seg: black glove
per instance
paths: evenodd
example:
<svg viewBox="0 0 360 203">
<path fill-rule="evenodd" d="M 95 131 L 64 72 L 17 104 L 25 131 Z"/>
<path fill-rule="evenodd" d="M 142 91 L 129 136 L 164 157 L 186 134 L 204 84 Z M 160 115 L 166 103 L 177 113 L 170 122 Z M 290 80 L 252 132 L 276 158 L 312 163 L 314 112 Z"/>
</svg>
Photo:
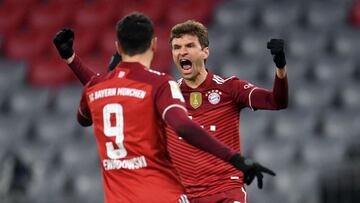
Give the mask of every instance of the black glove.
<svg viewBox="0 0 360 203">
<path fill-rule="evenodd" d="M 119 55 L 117 51 L 116 53 L 114 53 L 110 61 L 108 68 L 109 71 L 113 70 L 119 63 L 122 59 L 120 55 Z"/>
<path fill-rule="evenodd" d="M 284 51 L 284 40 L 282 39 L 271 39 L 267 44 L 267 48 L 270 49 L 271 53 L 273 56 L 273 60 L 275 63 L 277 68 L 284 68 L 286 64 L 286 61 Z"/>
<path fill-rule="evenodd" d="M 72 56 L 74 52 L 73 49 L 74 33 L 71 29 L 65 28 L 57 32 L 53 40 L 53 42 L 55 45 L 60 55 L 63 59 L 67 59 L 71 57 Z"/>
<path fill-rule="evenodd" d="M 274 172 L 267 168 L 259 164 L 248 159 L 246 159 L 239 154 L 234 154 L 231 158 L 229 162 L 236 168 L 242 171 L 244 175 L 243 180 L 245 184 L 250 185 L 256 176 L 257 177 L 258 187 L 261 189 L 263 185 L 263 174 L 261 173 L 266 173 L 273 176 L 277 175 Z"/>
</svg>

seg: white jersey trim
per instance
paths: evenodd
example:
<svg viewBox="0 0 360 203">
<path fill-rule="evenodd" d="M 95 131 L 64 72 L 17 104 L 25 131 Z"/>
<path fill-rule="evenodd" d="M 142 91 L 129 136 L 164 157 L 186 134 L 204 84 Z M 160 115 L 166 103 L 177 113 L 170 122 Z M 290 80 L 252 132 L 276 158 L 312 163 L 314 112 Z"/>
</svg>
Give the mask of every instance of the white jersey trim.
<svg viewBox="0 0 360 203">
<path fill-rule="evenodd" d="M 185 194 L 182 194 L 179 199 L 178 202 L 181 203 L 190 203 L 190 202 Z"/>
<path fill-rule="evenodd" d="M 187 110 L 184 106 L 177 104 L 173 104 L 171 105 L 170 105 L 164 109 L 163 113 L 162 114 L 162 119 L 165 120 L 165 115 L 169 109 L 170 110 L 172 108 L 177 107 L 183 109 L 187 114 Z"/>
<path fill-rule="evenodd" d="M 89 120 L 92 120 L 84 114 L 81 110 L 82 109 L 78 108 L 78 112 L 79 112 L 81 116 Z"/>
<path fill-rule="evenodd" d="M 250 108 L 254 111 L 254 108 L 252 107 L 251 96 L 254 90 L 259 89 L 256 87 L 254 87 L 250 92 L 248 97 L 249 103 Z"/>
<path fill-rule="evenodd" d="M 244 200 L 245 202 L 243 203 L 247 203 L 247 194 L 244 188 L 242 186 L 241 189 L 244 194 Z"/>
<path fill-rule="evenodd" d="M 218 84 L 222 84 L 226 82 L 231 79 L 235 78 L 235 76 L 232 76 L 226 79 L 223 79 L 223 78 L 219 76 L 214 74 L 212 80 Z"/>
<path fill-rule="evenodd" d="M 178 85 L 180 86 L 182 84 L 183 80 L 183 78 L 181 78 L 177 80 Z"/>
</svg>

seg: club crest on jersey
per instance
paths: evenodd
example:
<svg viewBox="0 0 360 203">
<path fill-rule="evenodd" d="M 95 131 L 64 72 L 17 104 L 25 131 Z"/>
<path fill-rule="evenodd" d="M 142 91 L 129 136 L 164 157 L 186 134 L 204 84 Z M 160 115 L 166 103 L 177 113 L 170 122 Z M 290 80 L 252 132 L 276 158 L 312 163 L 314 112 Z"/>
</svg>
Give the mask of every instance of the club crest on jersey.
<svg viewBox="0 0 360 203">
<path fill-rule="evenodd" d="M 201 106 L 202 102 L 202 94 L 199 92 L 191 92 L 190 95 L 190 105 L 195 109 L 196 109 Z"/>
<path fill-rule="evenodd" d="M 221 96 L 222 92 L 218 90 L 210 90 L 212 91 L 208 91 L 206 94 L 207 98 L 208 96 L 208 100 L 211 104 L 215 105 L 219 103 L 221 99 L 220 94 Z"/>
</svg>

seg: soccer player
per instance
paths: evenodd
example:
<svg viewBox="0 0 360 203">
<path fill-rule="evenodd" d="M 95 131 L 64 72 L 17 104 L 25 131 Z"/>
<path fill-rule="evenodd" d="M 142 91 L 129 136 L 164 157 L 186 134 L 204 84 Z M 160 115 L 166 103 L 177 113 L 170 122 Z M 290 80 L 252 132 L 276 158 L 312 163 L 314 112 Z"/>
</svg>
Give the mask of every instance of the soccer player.
<svg viewBox="0 0 360 203">
<path fill-rule="evenodd" d="M 177 134 L 188 143 L 217 157 L 223 162 L 234 168 L 241 170 L 244 174 L 244 179 L 249 185 L 256 176 L 259 185 L 262 184 L 263 173 L 275 175 L 272 171 L 256 163 L 247 160 L 234 150 L 220 143 L 208 134 L 199 126 L 188 118 L 183 97 L 176 82 L 170 77 L 149 68 L 156 46 L 156 39 L 153 35 L 153 27 L 149 18 L 139 13 L 132 13 L 118 22 L 117 27 L 117 49 L 123 60 L 113 71 L 100 75 L 93 75 L 84 88 L 78 112 L 78 120 L 81 125 L 88 126 L 93 124 L 102 166 L 103 181 L 105 193 L 105 199 L 106 203 L 125 202 L 187 202 L 182 185 L 168 156 L 166 144 L 168 137 L 165 132 L 165 123 L 173 128 Z M 54 42 L 61 56 L 66 59 L 74 54 L 64 48 L 66 43 L 72 43 L 73 39 L 66 38 L 74 35 L 68 30 L 64 30 L 56 35 Z M 200 160 L 204 162 L 211 161 L 204 159 Z"/>
<path fill-rule="evenodd" d="M 275 79 L 272 92 L 258 87 L 248 82 L 234 77 L 224 78 L 214 74 L 206 68 L 205 63 L 210 53 L 207 28 L 197 21 L 187 21 L 174 26 L 171 31 L 170 38 L 173 60 L 182 77 L 178 82 L 182 93 L 185 99 L 186 107 L 192 119 L 198 123 L 214 137 L 234 150 L 240 150 L 240 113 L 241 109 L 248 107 L 254 110 L 259 109 L 277 110 L 286 108 L 288 101 L 288 90 L 284 49 L 284 41 L 280 39 L 272 39 L 266 44 L 273 57 L 276 67 Z M 219 202 L 224 198 L 229 201 L 247 202 L 245 190 L 243 186 L 242 172 L 235 170 L 222 161 L 191 146 L 175 136 L 169 136 L 168 149 L 175 166 L 179 172 L 190 201 L 199 203 L 212 202 Z M 175 135 L 173 130 L 168 133 Z M 211 161 L 201 162 L 206 159 Z"/>
<path fill-rule="evenodd" d="M 268 42 L 267 47 L 272 55 L 276 66 L 276 72 L 273 91 L 257 87 L 248 82 L 235 77 L 225 78 L 214 74 L 205 67 L 205 62 L 209 55 L 209 43 L 207 29 L 201 23 L 194 21 L 187 21 L 174 26 L 171 31 L 170 41 L 174 63 L 182 76 L 178 83 L 183 94 L 190 117 L 205 128 L 209 133 L 233 149 L 240 150 L 240 112 L 242 108 L 248 107 L 254 110 L 259 109 L 277 110 L 286 108 L 288 101 L 288 92 L 285 55 L 284 50 L 284 41 L 280 39 L 272 39 Z M 168 134 L 174 136 L 169 136 L 168 149 L 175 166 L 179 172 L 187 194 L 192 203 L 231 201 L 247 202 L 246 193 L 242 180 L 243 174 L 231 168 L 222 161 L 191 146 L 176 137 L 176 133 L 168 128 Z M 199 162 L 206 157 L 211 162 Z M 114 59 L 111 63 L 117 63 Z"/>
</svg>

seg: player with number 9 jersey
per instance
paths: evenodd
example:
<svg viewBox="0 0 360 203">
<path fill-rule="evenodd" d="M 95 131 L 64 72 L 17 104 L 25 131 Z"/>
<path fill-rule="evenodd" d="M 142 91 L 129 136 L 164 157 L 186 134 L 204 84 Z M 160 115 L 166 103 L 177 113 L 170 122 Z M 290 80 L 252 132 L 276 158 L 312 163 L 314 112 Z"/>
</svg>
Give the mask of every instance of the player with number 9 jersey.
<svg viewBox="0 0 360 203">
<path fill-rule="evenodd" d="M 138 63 L 123 62 L 113 71 L 103 75 L 93 77 L 84 89 L 78 114 L 80 118 L 89 124 L 93 123 L 101 162 L 106 203 L 125 202 L 178 202 L 183 192 L 183 188 L 176 172 L 169 159 L 166 149 L 166 138 L 164 128 L 164 122 L 162 118 L 170 108 L 181 108 L 186 111 L 181 93 L 175 81 L 171 80 L 171 77 L 144 67 Z"/>
</svg>

